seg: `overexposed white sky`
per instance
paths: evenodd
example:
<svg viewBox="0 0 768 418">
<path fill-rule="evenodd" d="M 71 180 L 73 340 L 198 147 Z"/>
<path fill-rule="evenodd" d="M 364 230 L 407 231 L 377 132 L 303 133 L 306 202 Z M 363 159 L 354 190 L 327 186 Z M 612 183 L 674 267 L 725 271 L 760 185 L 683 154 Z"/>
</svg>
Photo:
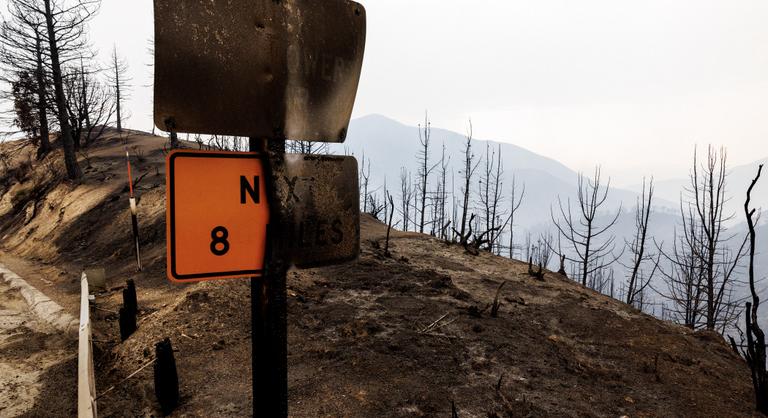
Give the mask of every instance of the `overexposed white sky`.
<svg viewBox="0 0 768 418">
<path fill-rule="evenodd" d="M 662 178 L 686 176 L 694 143 L 727 145 L 732 166 L 768 157 L 768 2 L 761 0 L 580 0 L 363 0 L 368 16 L 368 37 L 364 68 L 353 117 L 378 113 L 412 125 L 423 121 L 424 110 L 429 110 L 433 125 L 463 133 L 471 116 L 476 137 L 510 142 L 556 159 L 577 170 L 589 170 L 599 162 L 618 185 L 638 183 L 644 174 Z M 100 14 L 91 25 L 93 41 L 105 62 L 114 43 L 129 60 L 134 85 L 129 126 L 138 129 L 151 130 L 151 73 L 147 49 L 153 30 L 152 0 L 104 0 Z"/>
</svg>

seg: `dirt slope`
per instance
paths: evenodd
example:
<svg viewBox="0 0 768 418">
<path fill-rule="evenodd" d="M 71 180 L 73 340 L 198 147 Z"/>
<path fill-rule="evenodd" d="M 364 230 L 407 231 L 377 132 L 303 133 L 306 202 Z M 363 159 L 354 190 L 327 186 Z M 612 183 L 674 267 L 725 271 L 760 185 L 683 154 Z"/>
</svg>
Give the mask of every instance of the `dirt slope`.
<svg viewBox="0 0 768 418">
<path fill-rule="evenodd" d="M 607 416 L 722 417 L 753 416 L 749 370 L 716 335 L 693 332 L 648 316 L 550 272 L 541 281 L 527 275 L 525 264 L 485 254 L 476 257 L 426 236 L 410 233 L 394 233 L 391 258 L 379 249 L 386 227 L 368 217 L 363 217 L 361 258 L 340 266 L 289 272 L 289 405 L 291 417 L 449 416 L 453 400 L 461 417 L 514 416 Z M 8 206 L 19 184 L 0 187 L 0 233 L 4 252 L 0 259 L 10 267 L 26 271 L 41 288 L 65 306 L 75 306 L 78 274 L 84 266 L 107 265 L 110 291 L 99 294 L 95 311 L 97 388 L 103 392 L 152 359 L 154 342 L 170 336 L 177 351 L 182 403 L 175 416 L 242 416 L 250 414 L 250 330 L 248 281 L 234 280 L 183 286 L 169 285 L 164 277 L 164 190 L 162 138 L 136 135 L 127 139 L 129 147 L 137 146 L 145 155 L 136 172 L 148 172 L 140 184 L 140 215 L 146 270 L 134 273 L 124 178 L 123 140 L 115 137 L 100 143 L 92 153 L 85 181 L 77 186 L 49 179 L 33 200 L 36 214 L 26 223 L 29 203 Z M 150 366 L 98 400 L 101 416 L 148 416 L 156 413 Z M 116 315 L 122 285 L 129 276 L 137 281 L 141 311 L 140 330 L 124 343 L 119 343 Z M 43 387 L 29 416 L 51 415 L 69 393 Z M 486 310 L 501 282 L 501 308 L 496 319 Z M 44 164 L 37 164 L 36 175 L 43 176 Z"/>
</svg>

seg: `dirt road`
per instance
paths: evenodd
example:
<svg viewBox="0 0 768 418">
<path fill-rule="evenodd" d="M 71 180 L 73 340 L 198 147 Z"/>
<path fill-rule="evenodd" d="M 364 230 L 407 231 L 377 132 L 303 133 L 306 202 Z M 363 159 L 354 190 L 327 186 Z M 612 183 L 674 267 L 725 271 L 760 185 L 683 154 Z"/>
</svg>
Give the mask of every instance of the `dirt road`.
<svg viewBox="0 0 768 418">
<path fill-rule="evenodd" d="M 55 395 L 48 391 L 49 381 L 45 378 L 52 370 L 64 367 L 76 367 L 76 339 L 57 330 L 50 325 L 39 320 L 19 293 L 0 280 L 0 417 L 12 417 L 26 415 L 45 416 L 44 408 L 36 408 L 43 401 L 47 403 L 54 399 L 42 400 L 41 397 L 56 398 L 55 403 L 66 403 L 69 397 L 63 395 L 76 386 L 75 374 L 64 374 L 64 379 L 56 382 L 62 390 Z"/>
</svg>

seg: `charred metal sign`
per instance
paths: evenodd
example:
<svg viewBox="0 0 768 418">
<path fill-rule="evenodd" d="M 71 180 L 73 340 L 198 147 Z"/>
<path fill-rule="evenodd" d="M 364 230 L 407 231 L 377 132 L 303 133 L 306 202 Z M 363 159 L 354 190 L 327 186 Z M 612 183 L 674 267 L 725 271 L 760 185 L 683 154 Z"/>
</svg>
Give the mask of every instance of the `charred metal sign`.
<svg viewBox="0 0 768 418">
<path fill-rule="evenodd" d="M 286 242 L 291 254 L 292 262 L 298 267 L 310 267 L 337 263 L 352 260 L 358 256 L 360 241 L 359 218 L 359 196 L 357 162 L 354 157 L 296 154 L 285 154 L 285 175 L 279 175 L 275 180 L 282 204 L 289 217 L 286 224 L 290 225 Z"/>
<path fill-rule="evenodd" d="M 156 126 L 170 131 L 332 142 L 344 142 L 359 82 L 364 50 L 366 26 L 365 9 L 358 3 L 346 0 L 155 0 L 155 73 L 154 118 Z"/>
</svg>

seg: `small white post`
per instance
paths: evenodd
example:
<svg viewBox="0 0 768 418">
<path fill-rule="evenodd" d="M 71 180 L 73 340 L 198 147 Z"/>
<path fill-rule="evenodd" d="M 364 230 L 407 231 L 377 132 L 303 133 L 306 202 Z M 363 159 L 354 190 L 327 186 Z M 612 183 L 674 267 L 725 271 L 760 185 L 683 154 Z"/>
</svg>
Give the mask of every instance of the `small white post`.
<svg viewBox="0 0 768 418">
<path fill-rule="evenodd" d="M 95 381 L 92 351 L 92 344 L 89 301 L 89 288 L 86 274 L 83 272 L 81 278 L 81 297 L 78 352 L 78 418 L 95 418 L 97 414 L 96 404 L 95 400 L 96 396 Z"/>
</svg>

